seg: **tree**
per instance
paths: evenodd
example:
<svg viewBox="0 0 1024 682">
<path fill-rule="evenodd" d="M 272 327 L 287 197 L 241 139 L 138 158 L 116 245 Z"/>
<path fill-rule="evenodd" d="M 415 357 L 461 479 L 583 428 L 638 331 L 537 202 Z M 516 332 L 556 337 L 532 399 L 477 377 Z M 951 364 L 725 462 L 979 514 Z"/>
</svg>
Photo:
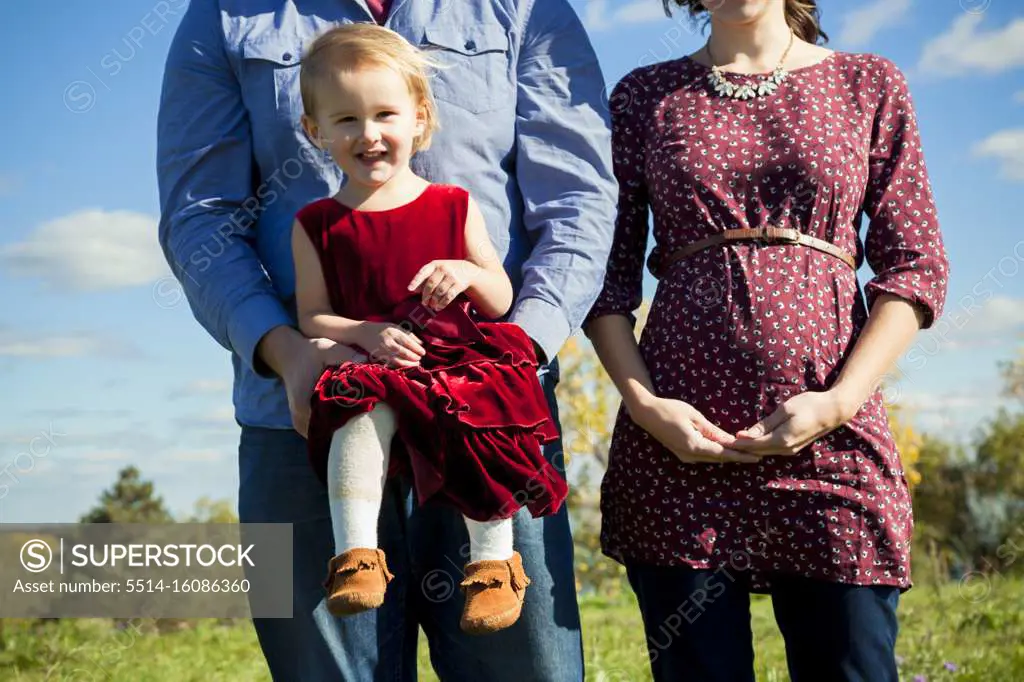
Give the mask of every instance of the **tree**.
<svg viewBox="0 0 1024 682">
<path fill-rule="evenodd" d="M 1000 371 L 1004 381 L 1003 393 L 1007 396 L 1024 402 L 1024 345 L 1018 350 L 1018 356 L 1016 359 L 999 363 Z"/>
<path fill-rule="evenodd" d="M 560 417 L 562 424 L 563 438 L 568 470 L 572 457 L 590 459 L 602 470 L 607 467 L 607 460 L 614 419 L 620 403 L 620 396 L 589 341 L 583 335 L 573 335 L 559 353 L 559 359 L 561 378 L 557 390 Z M 638 322 L 635 333 L 638 339 L 646 320 L 650 305 L 645 301 L 638 312 Z"/>
<path fill-rule="evenodd" d="M 589 341 L 583 336 L 577 335 L 570 338 L 559 354 L 561 379 L 557 388 L 566 470 L 570 479 L 569 507 L 572 519 L 578 588 L 612 595 L 622 589 L 625 572 L 623 567 L 602 554 L 600 543 L 599 483 L 608 464 L 608 454 L 615 417 L 620 404 L 620 395 L 601 363 Z M 646 321 L 648 305 L 645 301 L 638 314 L 637 336 Z"/>
<path fill-rule="evenodd" d="M 165 507 L 162 497 L 154 496 L 154 487 L 151 482 L 142 480 L 139 470 L 133 466 L 128 466 L 119 472 L 118 479 L 112 487 L 102 493 L 98 505 L 81 517 L 80 523 L 137 523 L 148 524 L 173 522 L 172 517 Z"/>
<path fill-rule="evenodd" d="M 232 504 L 229 500 L 213 500 L 205 496 L 196 501 L 194 510 L 192 515 L 182 520 L 183 523 L 201 523 L 224 524 L 238 523 L 239 521 Z"/>
<path fill-rule="evenodd" d="M 915 525 L 913 545 L 940 560 L 941 566 L 932 567 L 940 572 L 939 578 L 945 579 L 949 564 L 964 563 L 975 552 L 965 543 L 971 536 L 972 520 L 967 501 L 971 482 L 971 465 L 964 447 L 927 434 L 922 437 L 917 464 L 919 483 L 913 490 L 913 504 Z M 915 551 L 914 560 L 925 555 Z"/>
<path fill-rule="evenodd" d="M 565 465 L 570 479 L 569 506 L 573 529 L 577 583 L 578 589 L 603 593 L 615 593 L 622 589 L 622 566 L 603 556 L 600 545 L 599 483 L 607 466 L 613 419 L 619 403 L 619 395 L 586 338 L 572 336 L 559 354 L 561 378 L 556 391 L 559 403 L 559 413 L 562 424 Z"/>
<path fill-rule="evenodd" d="M 922 481 L 922 474 L 919 468 L 919 462 L 925 438 L 912 427 L 907 410 L 899 405 L 889 405 L 886 410 L 888 414 L 890 429 L 893 434 L 900 456 L 908 486 L 912 490 Z"/>
<path fill-rule="evenodd" d="M 1012 412 L 1002 407 L 997 413 L 983 428 L 976 440 L 977 482 L 980 493 L 991 495 L 1007 494 L 1024 501 L 1024 451 L 1021 446 L 1024 442 L 1024 414 Z"/>
</svg>

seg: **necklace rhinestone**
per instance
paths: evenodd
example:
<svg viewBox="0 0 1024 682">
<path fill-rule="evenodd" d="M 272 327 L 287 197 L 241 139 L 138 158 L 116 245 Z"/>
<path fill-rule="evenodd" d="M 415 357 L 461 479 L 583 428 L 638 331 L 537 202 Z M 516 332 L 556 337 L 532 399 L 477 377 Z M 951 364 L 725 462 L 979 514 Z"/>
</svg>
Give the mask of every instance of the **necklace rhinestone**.
<svg viewBox="0 0 1024 682">
<path fill-rule="evenodd" d="M 789 74 L 783 69 L 783 65 L 794 43 L 795 35 L 791 30 L 789 44 L 772 73 L 767 76 L 762 76 L 757 84 L 734 84 L 729 81 L 720 67 L 716 64 L 710 48 L 710 37 L 705 46 L 711 65 L 711 71 L 707 77 L 717 94 L 739 100 L 747 100 L 762 96 L 773 94 Z"/>
</svg>

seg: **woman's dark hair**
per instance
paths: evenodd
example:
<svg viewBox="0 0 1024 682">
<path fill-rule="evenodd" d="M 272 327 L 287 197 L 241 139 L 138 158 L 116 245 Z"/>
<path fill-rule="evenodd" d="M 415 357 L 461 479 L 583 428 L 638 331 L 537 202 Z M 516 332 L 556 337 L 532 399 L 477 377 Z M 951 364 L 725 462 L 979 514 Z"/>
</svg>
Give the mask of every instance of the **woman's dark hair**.
<svg viewBox="0 0 1024 682">
<path fill-rule="evenodd" d="M 784 0 L 786 20 L 796 36 L 810 43 L 827 42 L 828 36 L 820 27 L 820 12 L 816 0 Z M 686 9 L 695 17 L 699 16 L 707 11 L 702 0 L 662 0 L 666 14 L 671 17 L 671 9 L 673 5 Z"/>
</svg>

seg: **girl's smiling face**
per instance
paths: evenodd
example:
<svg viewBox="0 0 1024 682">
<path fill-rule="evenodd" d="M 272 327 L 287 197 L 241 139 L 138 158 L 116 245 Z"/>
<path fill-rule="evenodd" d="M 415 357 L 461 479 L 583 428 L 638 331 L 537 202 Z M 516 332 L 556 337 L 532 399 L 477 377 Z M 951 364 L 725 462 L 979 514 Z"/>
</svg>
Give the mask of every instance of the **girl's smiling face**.
<svg viewBox="0 0 1024 682">
<path fill-rule="evenodd" d="M 393 69 L 381 66 L 367 66 L 337 71 L 327 77 L 316 91 L 316 117 L 303 117 L 303 125 L 311 139 L 328 151 L 349 180 L 375 190 L 406 170 L 413 152 L 416 138 L 424 133 L 425 126 L 422 107 L 415 100 L 403 76 Z"/>
</svg>

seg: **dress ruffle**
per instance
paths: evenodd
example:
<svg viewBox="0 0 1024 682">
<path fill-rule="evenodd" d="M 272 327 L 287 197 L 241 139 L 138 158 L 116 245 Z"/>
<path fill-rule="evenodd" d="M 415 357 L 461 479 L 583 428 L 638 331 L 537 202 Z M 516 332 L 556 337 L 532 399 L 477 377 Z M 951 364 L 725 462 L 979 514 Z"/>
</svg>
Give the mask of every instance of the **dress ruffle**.
<svg viewBox="0 0 1024 682">
<path fill-rule="evenodd" d="M 438 502 L 453 506 L 467 517 L 481 521 L 510 517 L 525 505 L 535 517 L 556 512 L 568 493 L 564 476 L 543 457 L 542 446 L 559 438 L 537 375 L 538 362 L 530 339 L 517 324 L 476 322 L 469 313 L 469 303 L 461 297 L 439 313 L 427 314 L 415 299 L 405 303 L 388 316 L 393 323 L 418 319 L 414 328 L 426 351 L 418 367 L 391 369 L 379 364 L 348 362 L 327 368 L 318 380 L 311 402 L 312 411 L 308 436 L 310 461 L 321 480 L 326 480 L 327 457 L 333 433 L 353 417 L 370 411 L 383 401 L 396 412 L 397 432 L 392 451 L 391 475 L 403 470 L 411 474 L 419 503 Z"/>
</svg>

